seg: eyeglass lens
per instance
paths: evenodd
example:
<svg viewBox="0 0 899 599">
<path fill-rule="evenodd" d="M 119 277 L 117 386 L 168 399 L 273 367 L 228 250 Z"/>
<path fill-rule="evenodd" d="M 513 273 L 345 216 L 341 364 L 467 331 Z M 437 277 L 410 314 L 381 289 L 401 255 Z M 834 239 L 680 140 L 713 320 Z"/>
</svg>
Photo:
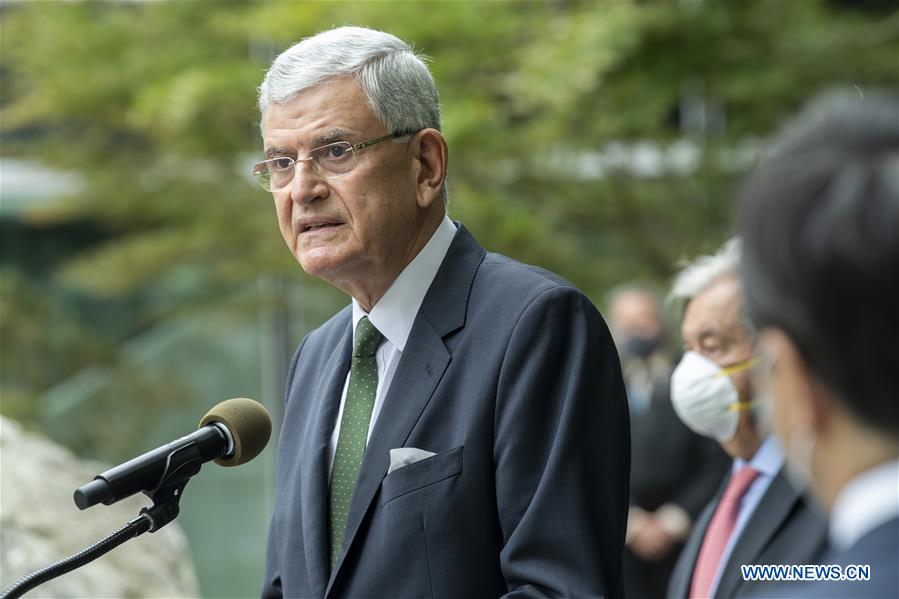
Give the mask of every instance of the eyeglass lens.
<svg viewBox="0 0 899 599">
<path fill-rule="evenodd" d="M 349 172 L 355 167 L 356 161 L 354 149 L 350 143 L 341 141 L 312 149 L 307 157 L 297 160 L 290 157 L 282 157 L 271 159 L 258 164 L 254 171 L 263 187 L 267 190 L 282 188 L 290 183 L 294 176 L 297 161 L 309 161 L 314 171 L 319 175 L 326 178 L 342 175 Z"/>
</svg>

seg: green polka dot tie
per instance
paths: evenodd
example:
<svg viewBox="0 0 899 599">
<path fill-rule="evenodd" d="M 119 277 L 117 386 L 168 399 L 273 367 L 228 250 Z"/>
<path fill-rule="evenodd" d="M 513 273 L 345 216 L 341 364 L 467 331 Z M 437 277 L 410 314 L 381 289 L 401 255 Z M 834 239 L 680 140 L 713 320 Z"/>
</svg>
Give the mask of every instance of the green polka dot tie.
<svg viewBox="0 0 899 599">
<path fill-rule="evenodd" d="M 331 474 L 329 510 L 330 540 L 330 554 L 331 568 L 335 566 L 342 549 L 342 542 L 351 498 L 361 465 L 378 384 L 378 375 L 375 354 L 384 337 L 367 318 L 363 317 L 357 324 L 348 387 Z"/>
</svg>

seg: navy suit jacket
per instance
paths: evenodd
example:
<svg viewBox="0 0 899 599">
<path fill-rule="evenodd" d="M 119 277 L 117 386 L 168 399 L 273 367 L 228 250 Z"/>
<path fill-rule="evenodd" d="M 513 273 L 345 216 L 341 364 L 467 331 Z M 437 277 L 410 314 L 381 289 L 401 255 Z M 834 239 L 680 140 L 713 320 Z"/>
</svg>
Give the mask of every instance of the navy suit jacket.
<svg viewBox="0 0 899 599">
<path fill-rule="evenodd" d="M 628 502 L 629 436 L 626 400 L 616 351 L 604 322 L 590 301 L 569 283 L 548 272 L 485 251 L 460 224 L 457 233 L 419 311 L 367 447 L 350 506 L 341 559 L 331 571 L 328 554 L 328 443 L 335 421 L 351 354 L 351 307 L 347 307 L 303 340 L 289 369 L 284 420 L 280 439 L 275 504 L 269 535 L 263 597 L 453 597 L 620 596 L 621 560 Z M 387 474 L 390 448 L 415 447 L 437 455 Z"/>
<path fill-rule="evenodd" d="M 842 551 L 831 550 L 819 561 L 823 565 L 838 565 L 845 571 L 847 566 L 869 566 L 870 580 L 845 581 L 827 580 L 808 582 L 783 583 L 764 587 L 758 595 L 759 599 L 792 599 L 798 597 L 806 597 L 812 599 L 893 599 L 899 596 L 899 532 L 899 518 L 894 518 L 869 532 L 850 547 Z"/>
<path fill-rule="evenodd" d="M 715 598 L 741 597 L 758 593 L 763 583 L 743 580 L 740 565 L 759 564 L 816 564 L 826 547 L 827 524 L 822 515 L 801 496 L 787 479 L 782 467 L 771 483 L 744 527 L 729 556 L 714 594 Z M 729 475 L 720 487 L 717 495 L 699 517 L 674 569 L 668 590 L 668 599 L 684 599 L 688 596 L 698 555 L 712 517 L 730 477 Z"/>
</svg>

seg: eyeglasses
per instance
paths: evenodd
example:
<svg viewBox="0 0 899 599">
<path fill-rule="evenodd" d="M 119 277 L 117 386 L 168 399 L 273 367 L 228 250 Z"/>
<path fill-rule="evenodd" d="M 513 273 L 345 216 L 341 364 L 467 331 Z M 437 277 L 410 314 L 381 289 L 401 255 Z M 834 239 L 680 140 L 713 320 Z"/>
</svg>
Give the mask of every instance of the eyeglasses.
<svg viewBox="0 0 899 599">
<path fill-rule="evenodd" d="M 277 191 L 289 185 L 294 176 L 296 164 L 308 161 L 313 169 L 319 176 L 329 179 L 339 177 L 352 171 L 357 165 L 357 152 L 384 141 L 412 135 L 418 131 L 396 131 L 389 134 L 355 144 L 345 141 L 340 141 L 313 148 L 305 158 L 295 158 L 288 156 L 279 156 L 259 162 L 254 166 L 253 173 L 265 191 Z"/>
</svg>

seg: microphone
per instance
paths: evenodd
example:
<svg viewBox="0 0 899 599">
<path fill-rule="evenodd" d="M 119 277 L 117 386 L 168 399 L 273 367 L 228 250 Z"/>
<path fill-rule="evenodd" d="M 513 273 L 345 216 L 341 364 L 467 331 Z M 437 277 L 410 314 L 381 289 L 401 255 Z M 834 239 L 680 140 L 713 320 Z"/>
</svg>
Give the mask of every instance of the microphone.
<svg viewBox="0 0 899 599">
<path fill-rule="evenodd" d="M 139 492 L 151 493 L 169 481 L 180 479 L 185 481 L 198 472 L 202 464 L 214 460 L 217 464 L 228 467 L 240 465 L 253 459 L 264 449 L 271 435 L 271 421 L 267 410 L 256 401 L 244 398 L 235 398 L 223 401 L 212 408 L 201 420 L 197 431 L 105 471 L 74 492 L 74 502 L 79 509 L 83 510 L 98 503 L 109 505 Z"/>
</svg>

